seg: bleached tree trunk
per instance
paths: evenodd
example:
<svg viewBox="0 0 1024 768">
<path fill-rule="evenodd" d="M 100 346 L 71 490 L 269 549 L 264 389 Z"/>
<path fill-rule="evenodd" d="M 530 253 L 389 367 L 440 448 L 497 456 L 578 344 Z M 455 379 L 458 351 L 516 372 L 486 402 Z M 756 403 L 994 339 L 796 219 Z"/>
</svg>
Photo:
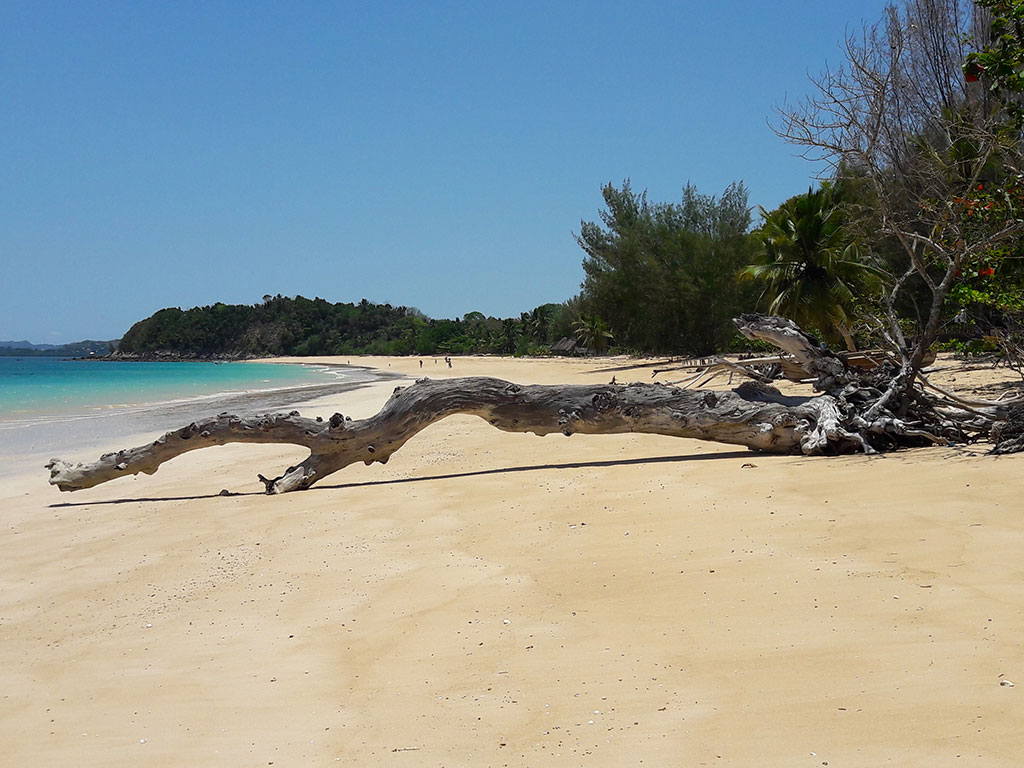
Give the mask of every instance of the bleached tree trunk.
<svg viewBox="0 0 1024 768">
<path fill-rule="evenodd" d="M 825 396 L 794 405 L 776 401 L 773 393 L 752 387 L 736 392 L 689 391 L 659 384 L 556 386 L 522 386 L 495 378 L 474 377 L 439 380 L 423 379 L 406 388 L 399 387 L 376 416 L 354 422 L 337 414 L 327 421 L 301 417 L 297 412 L 245 419 L 225 413 L 170 432 L 152 444 L 107 455 L 95 463 L 75 466 L 56 460 L 51 463 L 51 482 L 63 490 L 78 490 L 129 474 L 153 473 L 164 461 L 192 450 L 234 442 L 289 443 L 310 448 L 309 458 L 266 483 L 268 492 L 277 493 L 304 488 L 353 463 L 385 463 L 412 436 L 436 421 L 455 414 L 474 414 L 504 432 L 587 434 L 648 433 L 717 441 L 774 453 L 815 452 L 830 441 L 816 429 L 819 422 L 827 422 L 832 414 Z"/>
</svg>

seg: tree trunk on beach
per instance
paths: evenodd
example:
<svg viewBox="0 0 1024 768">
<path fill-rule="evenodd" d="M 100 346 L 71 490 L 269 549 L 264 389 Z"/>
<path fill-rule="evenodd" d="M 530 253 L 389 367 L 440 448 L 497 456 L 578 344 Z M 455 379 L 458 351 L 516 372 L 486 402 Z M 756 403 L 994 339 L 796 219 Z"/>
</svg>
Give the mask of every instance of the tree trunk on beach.
<svg viewBox="0 0 1024 768">
<path fill-rule="evenodd" d="M 328 420 L 303 418 L 296 412 L 243 418 L 226 412 L 168 433 L 151 444 L 106 455 L 91 464 L 72 464 L 56 459 L 50 461 L 51 482 L 64 492 L 83 489 L 129 474 L 154 473 L 163 462 L 195 449 L 235 442 L 296 444 L 310 449 L 310 457 L 271 480 L 259 474 L 269 494 L 304 489 L 352 463 L 384 463 L 417 432 L 450 415 L 472 413 L 502 431 L 574 434 L 648 433 L 692 438 L 744 446 L 767 453 L 831 454 L 960 441 L 971 435 L 986 434 L 1008 416 L 1007 404 L 966 401 L 946 393 L 932 395 L 906 377 L 906 369 L 891 365 L 868 373 L 851 368 L 788 320 L 749 314 L 735 321 L 745 337 L 769 341 L 805 370 L 822 395 L 802 397 L 786 396 L 763 383 L 745 382 L 732 391 L 694 391 L 658 383 L 553 386 L 516 384 L 494 378 L 476 377 L 434 381 L 422 378 L 409 387 L 397 387 L 382 409 L 373 417 L 354 421 L 336 413 Z"/>
</svg>

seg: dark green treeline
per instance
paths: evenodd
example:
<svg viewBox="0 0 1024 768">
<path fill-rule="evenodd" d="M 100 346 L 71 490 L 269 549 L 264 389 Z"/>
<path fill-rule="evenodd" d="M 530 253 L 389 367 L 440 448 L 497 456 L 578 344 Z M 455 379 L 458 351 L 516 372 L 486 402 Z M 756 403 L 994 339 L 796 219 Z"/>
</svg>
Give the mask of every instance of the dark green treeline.
<svg viewBox="0 0 1024 768">
<path fill-rule="evenodd" d="M 226 356 L 390 354 L 476 353 L 535 354 L 546 351 L 548 344 L 573 332 L 565 305 L 545 304 L 515 319 L 495 319 L 473 311 L 460 320 L 432 320 L 416 309 L 362 301 L 358 304 L 328 302 L 322 298 L 267 296 L 258 306 L 218 304 L 186 310 L 175 308 L 164 309 L 132 326 L 121 341 L 117 351 L 125 355 Z"/>
<path fill-rule="evenodd" d="M 619 189 L 609 183 L 602 190 L 606 208 L 599 222 L 582 222 L 577 239 L 586 254 L 583 264 L 585 275 L 581 297 L 583 313 L 601 317 L 609 325 L 616 345 L 635 351 L 705 354 L 726 349 L 738 337 L 730 319 L 755 307 L 759 288 L 736 278 L 740 270 L 755 261 L 759 246 L 757 238 L 749 233 L 751 222 L 747 191 L 742 183 L 731 184 L 720 198 L 701 194 L 690 184 L 684 188 L 681 203 L 651 203 L 646 192 L 634 193 L 628 180 Z"/>
</svg>

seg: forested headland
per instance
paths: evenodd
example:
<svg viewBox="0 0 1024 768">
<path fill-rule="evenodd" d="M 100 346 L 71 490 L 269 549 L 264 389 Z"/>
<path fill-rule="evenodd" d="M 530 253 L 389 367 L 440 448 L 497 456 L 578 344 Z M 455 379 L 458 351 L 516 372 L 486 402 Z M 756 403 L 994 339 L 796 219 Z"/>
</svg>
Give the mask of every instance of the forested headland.
<svg viewBox="0 0 1024 768">
<path fill-rule="evenodd" d="M 573 332 L 570 306 L 555 304 L 542 305 L 518 318 L 496 319 L 475 311 L 455 320 L 429 318 L 414 308 L 371 303 L 364 299 L 359 303 L 333 303 L 320 298 L 268 296 L 258 305 L 217 304 L 185 310 L 177 308 L 163 309 L 132 326 L 117 346 L 120 356 L 181 357 L 250 357 L 274 355 L 324 355 L 379 354 L 383 355 L 488 353 L 533 354 L 544 352 L 552 341 Z"/>
<path fill-rule="evenodd" d="M 587 351 L 703 355 L 745 347 L 731 320 L 744 312 L 761 311 L 789 317 L 836 349 L 883 348 L 916 371 L 935 345 L 964 352 L 993 352 L 1024 366 L 1024 101 L 1024 3 L 995 0 L 917 0 L 890 7 L 877 23 L 849 33 L 843 48 L 846 62 L 811 79 L 811 95 L 798 104 L 781 106 L 770 122 L 775 133 L 829 169 L 819 183 L 772 210 L 752 210 L 743 181 L 733 182 L 717 197 L 686 183 L 678 202 L 651 201 L 628 180 L 604 185 L 597 219 L 581 221 L 573 234 L 583 253 L 583 279 L 578 295 L 501 319 L 473 311 L 457 319 L 433 319 L 410 307 L 266 295 L 259 304 L 164 309 L 132 326 L 118 345 L 118 356 L 206 357 L 284 355 L 492 353 L 530 355 L 581 348 Z"/>
</svg>

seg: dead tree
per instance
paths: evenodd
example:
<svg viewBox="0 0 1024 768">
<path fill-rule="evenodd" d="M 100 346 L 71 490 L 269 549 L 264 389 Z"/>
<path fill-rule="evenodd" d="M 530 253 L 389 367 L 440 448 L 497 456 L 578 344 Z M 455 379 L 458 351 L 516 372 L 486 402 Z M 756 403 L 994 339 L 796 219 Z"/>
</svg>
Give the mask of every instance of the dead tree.
<svg viewBox="0 0 1024 768">
<path fill-rule="evenodd" d="M 1024 219 L 1017 210 L 999 210 L 983 222 L 967 201 L 988 185 L 1014 179 L 1024 170 L 1024 148 L 1017 133 L 1006 130 L 1005 116 L 986 84 L 967 80 L 962 69 L 968 53 L 988 42 L 989 13 L 969 0 L 910 0 L 887 8 L 880 22 L 846 36 L 843 63 L 811 79 L 811 95 L 801 102 L 780 107 L 774 130 L 780 137 L 802 149 L 805 157 L 825 163 L 834 181 L 859 190 L 860 204 L 847 206 L 847 213 L 864 241 L 880 245 L 883 238 L 898 245 L 903 257 L 890 265 L 893 280 L 881 302 L 884 316 L 871 321 L 895 355 L 903 358 L 905 383 L 914 382 L 940 332 L 952 290 L 969 264 L 992 253 L 1002 243 L 1019 238 L 1024 230 Z M 898 299 L 922 287 L 930 297 L 917 318 L 915 334 L 908 335 L 896 309 Z"/>
<path fill-rule="evenodd" d="M 573 434 L 651 433 L 726 443 L 770 453 L 834 454 L 961 441 L 988 434 L 1006 419 L 1020 402 L 972 402 L 930 386 L 927 381 L 903 382 L 906 369 L 890 365 L 867 371 L 851 367 L 785 318 L 748 315 L 735 321 L 746 338 L 769 341 L 812 379 L 819 395 L 787 396 L 763 383 L 748 381 L 731 391 L 688 390 L 662 384 L 523 386 L 494 378 L 478 377 L 434 381 L 422 378 L 409 387 L 398 387 L 378 414 L 356 421 L 335 413 L 329 420 L 304 418 L 295 412 L 246 418 L 224 413 L 169 432 L 151 444 L 104 455 L 92 464 L 72 464 L 55 458 L 49 462 L 50 482 L 63 491 L 85 489 L 122 476 L 155 472 L 163 462 L 192 450 L 235 442 L 296 444 L 310 449 L 309 458 L 272 479 L 259 475 L 269 494 L 305 489 L 354 462 L 385 463 L 412 436 L 436 421 L 455 414 L 473 414 L 504 431 Z M 1005 448 L 1020 441 L 1019 431 L 1010 430 Z"/>
</svg>

